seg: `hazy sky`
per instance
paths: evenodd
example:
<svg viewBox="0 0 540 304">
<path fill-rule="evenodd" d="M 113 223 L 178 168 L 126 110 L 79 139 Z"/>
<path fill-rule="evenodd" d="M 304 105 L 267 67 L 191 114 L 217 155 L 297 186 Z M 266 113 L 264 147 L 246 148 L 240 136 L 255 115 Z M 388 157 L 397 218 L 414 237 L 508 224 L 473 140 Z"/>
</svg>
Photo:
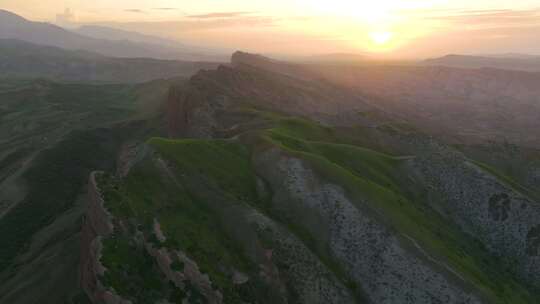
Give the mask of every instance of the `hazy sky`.
<svg viewBox="0 0 540 304">
<path fill-rule="evenodd" d="M 448 53 L 502 53 L 515 52 L 540 54 L 540 0 L 417 0 L 413 1 L 375 0 L 364 1 L 358 0 L 276 0 L 270 1 L 214 0 L 31 0 L 0 0 L 0 8 L 10 10 L 30 19 L 55 22 L 56 14 L 70 7 L 74 12 L 73 22 L 79 23 L 99 23 L 176 39 L 193 44 L 223 47 L 265 53 L 300 54 L 315 54 L 341 52 L 369 52 L 387 56 L 410 57 L 423 57 L 436 56 Z"/>
</svg>

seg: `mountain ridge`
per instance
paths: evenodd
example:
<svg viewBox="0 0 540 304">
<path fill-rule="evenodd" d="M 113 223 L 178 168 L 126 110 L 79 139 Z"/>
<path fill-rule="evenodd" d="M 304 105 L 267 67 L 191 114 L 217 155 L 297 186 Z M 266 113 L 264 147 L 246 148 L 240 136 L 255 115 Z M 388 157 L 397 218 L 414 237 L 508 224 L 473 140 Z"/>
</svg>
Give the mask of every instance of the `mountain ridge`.
<svg viewBox="0 0 540 304">
<path fill-rule="evenodd" d="M 165 60 L 146 58 L 113 58 L 89 51 L 69 50 L 51 46 L 38 45 L 20 40 L 8 39 L 0 39 L 0 71 L 3 77 L 32 78 L 48 78 L 59 81 L 81 82 L 86 81 L 93 82 L 140 83 L 156 79 L 180 77 L 189 77 L 201 69 L 215 68 L 219 63 Z"/>
<path fill-rule="evenodd" d="M 540 57 L 536 56 L 503 56 L 505 55 L 497 56 L 479 56 L 465 55 L 451 54 L 442 57 L 424 60 L 421 65 L 436 65 L 466 68 L 492 68 L 508 70 L 513 70 L 533 72 L 540 72 Z"/>
<path fill-rule="evenodd" d="M 128 40 L 120 41 L 100 39 L 85 36 L 46 22 L 35 22 L 27 20 L 8 11 L 5 11 L 0 17 L 0 38 L 22 40 L 36 44 L 52 46 L 74 50 L 84 50 L 96 52 L 111 57 L 153 57 L 159 59 L 177 59 L 186 58 L 192 60 L 197 58 L 191 53 L 187 54 L 175 49 L 164 47 L 158 47 L 157 45 L 138 42 L 133 42 Z"/>
</svg>

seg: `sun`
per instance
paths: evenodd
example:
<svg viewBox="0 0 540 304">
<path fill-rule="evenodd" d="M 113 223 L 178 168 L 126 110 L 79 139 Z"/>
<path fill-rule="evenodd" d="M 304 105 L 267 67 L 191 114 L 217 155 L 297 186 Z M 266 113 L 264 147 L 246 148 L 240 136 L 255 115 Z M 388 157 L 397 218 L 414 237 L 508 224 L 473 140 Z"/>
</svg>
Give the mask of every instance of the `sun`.
<svg viewBox="0 0 540 304">
<path fill-rule="evenodd" d="M 379 46 L 387 45 L 392 39 L 394 34 L 388 31 L 378 31 L 374 32 L 368 33 L 373 43 Z"/>
</svg>

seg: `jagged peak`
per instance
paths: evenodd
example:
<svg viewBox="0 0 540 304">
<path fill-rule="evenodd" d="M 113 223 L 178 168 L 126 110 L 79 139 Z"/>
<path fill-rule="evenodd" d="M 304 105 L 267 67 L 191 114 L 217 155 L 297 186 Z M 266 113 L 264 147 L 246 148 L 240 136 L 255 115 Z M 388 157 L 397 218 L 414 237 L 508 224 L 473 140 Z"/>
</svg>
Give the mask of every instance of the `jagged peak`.
<svg viewBox="0 0 540 304">
<path fill-rule="evenodd" d="M 274 63 L 278 62 L 274 60 L 259 54 L 255 54 L 239 51 L 238 51 L 233 54 L 231 58 L 231 62 L 232 66 L 236 67 L 242 65 L 258 66 L 262 64 Z"/>
</svg>

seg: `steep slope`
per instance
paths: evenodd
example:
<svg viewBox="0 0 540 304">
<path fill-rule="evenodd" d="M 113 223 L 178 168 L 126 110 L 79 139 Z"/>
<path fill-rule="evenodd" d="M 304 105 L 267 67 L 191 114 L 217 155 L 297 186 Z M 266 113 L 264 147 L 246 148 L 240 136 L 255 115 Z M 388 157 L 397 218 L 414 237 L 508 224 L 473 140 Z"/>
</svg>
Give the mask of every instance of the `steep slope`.
<svg viewBox="0 0 540 304">
<path fill-rule="evenodd" d="M 538 296 L 536 225 L 540 224 L 536 201 L 514 181 L 502 179 L 480 162 L 473 162 L 456 149 L 417 130 L 356 96 L 354 92 L 317 80 L 274 72 L 279 66 L 268 69 L 235 62 L 233 66 L 199 73 L 186 85 L 173 87 L 170 91 L 167 112 L 170 136 L 193 138 L 170 140 L 154 138 L 139 146 L 124 174 L 94 173 L 91 178 L 91 189 L 97 193 L 83 226 L 89 232 L 83 247 L 83 286 L 93 303 L 106 299 L 136 303 L 163 301 L 174 302 L 253 303 L 536 303 Z"/>
</svg>

